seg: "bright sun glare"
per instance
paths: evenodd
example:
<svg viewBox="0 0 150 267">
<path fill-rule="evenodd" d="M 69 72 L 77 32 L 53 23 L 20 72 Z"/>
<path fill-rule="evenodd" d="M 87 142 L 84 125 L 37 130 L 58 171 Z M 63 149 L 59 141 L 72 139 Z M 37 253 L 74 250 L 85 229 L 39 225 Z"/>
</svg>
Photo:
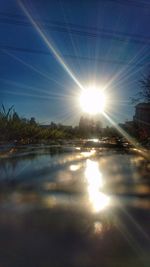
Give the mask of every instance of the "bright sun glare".
<svg viewBox="0 0 150 267">
<path fill-rule="evenodd" d="M 104 93 L 102 91 L 95 88 L 90 88 L 86 90 L 85 90 L 81 93 L 80 100 L 80 104 L 83 111 L 88 113 L 92 115 L 98 114 L 103 112 L 105 108 L 105 103 L 106 101 Z"/>
<path fill-rule="evenodd" d="M 93 207 L 94 212 L 98 212 L 108 207 L 110 203 L 110 198 L 102 192 L 101 193 L 101 189 L 103 186 L 103 179 L 102 174 L 99 169 L 99 165 L 98 162 L 88 159 L 87 158 L 86 164 L 85 175 L 87 182 L 87 189 L 89 197 L 89 199 Z"/>
</svg>

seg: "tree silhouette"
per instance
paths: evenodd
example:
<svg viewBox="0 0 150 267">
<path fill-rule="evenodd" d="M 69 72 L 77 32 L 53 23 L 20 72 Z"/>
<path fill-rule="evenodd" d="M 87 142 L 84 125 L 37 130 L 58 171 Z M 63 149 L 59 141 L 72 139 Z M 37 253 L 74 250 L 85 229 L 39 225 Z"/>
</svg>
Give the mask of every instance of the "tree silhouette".
<svg viewBox="0 0 150 267">
<path fill-rule="evenodd" d="M 134 96 L 136 97 L 131 98 L 131 103 L 134 104 L 140 103 L 142 101 L 146 101 L 144 102 L 150 103 L 150 72 L 147 76 L 145 75 L 144 74 L 141 80 L 139 80 L 140 86 L 140 91 Z"/>
<path fill-rule="evenodd" d="M 141 85 L 141 89 L 142 89 L 139 93 L 140 95 L 145 101 L 150 103 L 150 74 L 147 76 L 143 76 L 143 78 L 144 79 L 140 80 Z"/>
</svg>

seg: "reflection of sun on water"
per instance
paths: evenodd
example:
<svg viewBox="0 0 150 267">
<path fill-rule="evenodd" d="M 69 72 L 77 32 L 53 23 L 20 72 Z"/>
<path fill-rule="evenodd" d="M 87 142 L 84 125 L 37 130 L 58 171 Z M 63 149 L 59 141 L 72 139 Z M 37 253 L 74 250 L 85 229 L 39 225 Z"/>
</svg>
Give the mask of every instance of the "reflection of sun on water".
<svg viewBox="0 0 150 267">
<path fill-rule="evenodd" d="M 94 232 L 95 234 L 99 234 L 103 231 L 103 227 L 102 223 L 101 223 L 97 221 L 94 223 Z"/>
<path fill-rule="evenodd" d="M 102 210 L 108 206 L 110 200 L 108 196 L 101 192 L 100 193 L 100 189 L 103 186 L 102 175 L 99 169 L 98 162 L 94 161 L 88 159 L 86 163 L 85 176 L 87 180 L 87 184 L 88 184 L 87 188 L 89 196 L 89 199 L 92 204 L 94 211 L 98 212 Z"/>
<path fill-rule="evenodd" d="M 91 159 L 87 159 L 86 164 L 85 175 L 89 186 L 91 187 L 98 188 L 98 189 L 102 187 L 102 175 L 99 170 L 98 162 L 90 160 Z"/>
<path fill-rule="evenodd" d="M 75 171 L 79 170 L 80 168 L 80 164 L 74 164 L 70 165 L 69 169 L 74 172 Z"/>
</svg>

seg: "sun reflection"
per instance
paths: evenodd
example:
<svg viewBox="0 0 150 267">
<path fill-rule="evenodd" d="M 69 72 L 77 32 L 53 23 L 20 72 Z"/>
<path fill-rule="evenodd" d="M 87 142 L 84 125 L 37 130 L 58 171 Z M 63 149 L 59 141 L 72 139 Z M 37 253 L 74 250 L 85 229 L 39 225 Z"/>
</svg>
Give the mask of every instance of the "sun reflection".
<svg viewBox="0 0 150 267">
<path fill-rule="evenodd" d="M 85 151 L 80 153 L 81 155 L 82 156 L 86 158 L 87 157 L 89 157 L 95 154 L 97 152 L 93 149 L 89 151 Z"/>
<path fill-rule="evenodd" d="M 103 228 L 103 227 L 102 223 L 101 223 L 97 221 L 94 223 L 94 233 L 96 234 L 100 234 L 102 232 Z"/>
<path fill-rule="evenodd" d="M 80 168 L 80 164 L 75 164 L 77 165 L 73 164 L 71 165 L 70 165 L 69 169 L 74 172 L 75 171 L 79 170 Z"/>
<path fill-rule="evenodd" d="M 87 188 L 88 193 L 90 202 L 92 203 L 93 209 L 96 212 L 98 212 L 104 209 L 109 205 L 110 199 L 108 196 L 101 192 L 100 193 L 100 189 L 104 186 L 103 185 L 102 175 L 99 169 L 98 162 L 87 159 L 86 164 L 85 175 L 87 182 L 88 185 Z"/>
<path fill-rule="evenodd" d="M 98 188 L 98 189 L 102 187 L 102 175 L 99 170 L 98 162 L 90 160 L 91 159 L 87 159 L 86 166 L 85 175 L 88 182 L 88 185 L 91 187 Z"/>
<path fill-rule="evenodd" d="M 100 140 L 95 138 L 90 141 L 93 141 L 95 143 L 96 143 Z"/>
</svg>

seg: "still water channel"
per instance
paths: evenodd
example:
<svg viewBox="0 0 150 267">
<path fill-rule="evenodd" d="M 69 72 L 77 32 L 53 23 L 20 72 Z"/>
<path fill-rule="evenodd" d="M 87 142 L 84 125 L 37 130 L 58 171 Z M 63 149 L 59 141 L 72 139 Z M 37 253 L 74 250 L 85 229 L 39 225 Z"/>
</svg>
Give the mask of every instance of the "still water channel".
<svg viewBox="0 0 150 267">
<path fill-rule="evenodd" d="M 139 266 L 150 267 L 150 164 L 149 157 L 135 149 L 125 150 L 113 148 L 109 149 L 99 148 L 84 148 L 72 146 L 44 146 L 34 145 L 10 149 L 1 149 L 0 166 L 0 267 L 15 266 L 15 267 L 26 266 L 46 267 L 51 266 L 95 267 L 100 266 L 122 267 L 129 266 Z"/>
</svg>

